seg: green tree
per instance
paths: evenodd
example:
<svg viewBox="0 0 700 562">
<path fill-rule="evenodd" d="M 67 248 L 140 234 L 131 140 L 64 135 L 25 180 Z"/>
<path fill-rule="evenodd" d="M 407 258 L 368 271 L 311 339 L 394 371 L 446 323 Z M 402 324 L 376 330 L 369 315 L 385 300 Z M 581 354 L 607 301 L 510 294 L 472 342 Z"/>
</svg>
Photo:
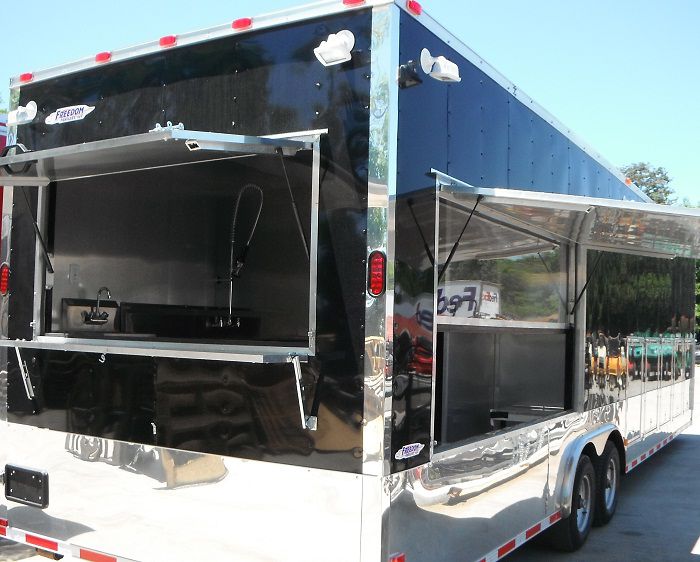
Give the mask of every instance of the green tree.
<svg viewBox="0 0 700 562">
<path fill-rule="evenodd" d="M 673 197 L 674 191 L 669 184 L 671 180 L 666 169 L 662 167 L 655 167 L 647 162 L 638 162 L 621 167 L 622 173 L 631 180 L 646 194 L 656 203 L 665 204 L 673 204 L 677 199 Z"/>
</svg>

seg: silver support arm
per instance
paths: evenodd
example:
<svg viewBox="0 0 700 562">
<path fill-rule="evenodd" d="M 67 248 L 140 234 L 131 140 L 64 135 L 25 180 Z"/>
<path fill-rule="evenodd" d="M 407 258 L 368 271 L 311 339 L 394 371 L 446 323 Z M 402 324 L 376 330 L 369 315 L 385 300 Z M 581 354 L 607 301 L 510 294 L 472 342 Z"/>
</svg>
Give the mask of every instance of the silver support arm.
<svg viewBox="0 0 700 562">
<path fill-rule="evenodd" d="M 34 392 L 29 375 L 28 370 L 26 363 L 22 359 L 20 351 L 18 347 L 15 347 L 18 363 L 26 394 L 29 400 L 34 400 L 35 396 Z"/>
<path fill-rule="evenodd" d="M 304 390 L 301 369 L 300 357 L 297 355 L 289 356 L 289 362 L 291 362 L 293 366 L 295 377 L 296 387 L 301 423 L 302 428 L 314 431 L 317 429 L 317 416 L 306 415 L 304 405 Z"/>
</svg>

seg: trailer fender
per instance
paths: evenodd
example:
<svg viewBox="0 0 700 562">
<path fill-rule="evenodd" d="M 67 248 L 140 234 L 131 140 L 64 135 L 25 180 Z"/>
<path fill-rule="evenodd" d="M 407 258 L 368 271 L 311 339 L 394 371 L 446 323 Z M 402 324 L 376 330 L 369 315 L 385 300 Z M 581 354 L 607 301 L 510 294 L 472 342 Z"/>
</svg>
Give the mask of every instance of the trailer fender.
<svg viewBox="0 0 700 562">
<path fill-rule="evenodd" d="M 619 429 L 613 424 L 607 423 L 578 437 L 565 448 L 557 481 L 558 494 L 555 494 L 555 500 L 563 518 L 568 517 L 571 512 L 574 482 L 579 459 L 586 447 L 591 443 L 599 457 L 602 453 L 611 433 Z"/>
</svg>

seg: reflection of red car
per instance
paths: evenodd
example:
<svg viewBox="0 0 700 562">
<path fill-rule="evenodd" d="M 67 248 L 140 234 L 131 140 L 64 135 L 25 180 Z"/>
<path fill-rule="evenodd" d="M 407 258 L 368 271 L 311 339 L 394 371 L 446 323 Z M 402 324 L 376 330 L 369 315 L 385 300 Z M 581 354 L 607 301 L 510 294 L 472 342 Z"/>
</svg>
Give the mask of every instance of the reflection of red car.
<svg viewBox="0 0 700 562">
<path fill-rule="evenodd" d="M 404 306 L 400 312 L 395 314 L 394 319 L 395 333 L 398 334 L 394 351 L 395 364 L 398 369 L 425 375 L 432 375 L 433 364 L 432 325 L 433 315 L 431 309 L 421 308 L 421 302 L 418 302 L 413 310 L 413 305 Z"/>
<path fill-rule="evenodd" d="M 432 350 L 432 344 L 430 339 L 423 336 L 416 336 L 413 340 L 413 356 L 409 364 L 409 369 L 421 374 L 432 375 L 432 367 L 433 363 Z"/>
<path fill-rule="evenodd" d="M 397 338 L 394 350 L 395 368 L 399 371 L 431 376 L 433 363 L 431 339 L 422 335 L 414 336 L 407 330 L 403 330 Z"/>
</svg>

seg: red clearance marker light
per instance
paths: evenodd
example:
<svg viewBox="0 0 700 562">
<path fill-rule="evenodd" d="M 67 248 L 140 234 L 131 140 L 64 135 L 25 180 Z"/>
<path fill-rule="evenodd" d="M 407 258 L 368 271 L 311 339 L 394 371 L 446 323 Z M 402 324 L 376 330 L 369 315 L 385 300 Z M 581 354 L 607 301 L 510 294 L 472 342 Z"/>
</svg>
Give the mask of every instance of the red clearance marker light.
<svg viewBox="0 0 700 562">
<path fill-rule="evenodd" d="M 356 6 L 361 5 L 365 3 L 365 0 L 343 0 L 343 4 L 347 6 Z"/>
<path fill-rule="evenodd" d="M 169 35 L 160 38 L 159 43 L 160 47 L 164 48 L 171 47 L 175 46 L 177 43 L 177 36 L 175 35 Z"/>
<path fill-rule="evenodd" d="M 33 73 L 24 73 L 19 75 L 19 82 L 22 83 L 26 83 L 32 81 L 34 77 Z"/>
<path fill-rule="evenodd" d="M 253 22 L 252 18 L 246 18 L 241 18 L 234 20 L 232 24 L 232 28 L 236 30 L 243 30 L 248 29 L 252 27 Z"/>
<path fill-rule="evenodd" d="M 386 279 L 386 257 L 384 253 L 380 251 L 374 251 L 369 255 L 368 280 L 368 291 L 371 296 L 376 298 L 382 295 L 385 291 Z"/>
<path fill-rule="evenodd" d="M 406 562 L 406 557 L 404 553 L 396 553 L 390 555 L 389 562 Z"/>
<path fill-rule="evenodd" d="M 418 16 L 422 14 L 422 7 L 420 3 L 414 0 L 407 0 L 407 1 L 406 5 L 408 10 L 415 15 Z"/>
<path fill-rule="evenodd" d="M 111 61 L 112 56 L 112 52 L 99 52 L 95 57 L 95 62 L 100 63 L 105 63 Z"/>
<path fill-rule="evenodd" d="M 9 283 L 10 269 L 7 262 L 0 267 L 0 293 L 4 296 L 8 294 L 9 288 Z"/>
</svg>

